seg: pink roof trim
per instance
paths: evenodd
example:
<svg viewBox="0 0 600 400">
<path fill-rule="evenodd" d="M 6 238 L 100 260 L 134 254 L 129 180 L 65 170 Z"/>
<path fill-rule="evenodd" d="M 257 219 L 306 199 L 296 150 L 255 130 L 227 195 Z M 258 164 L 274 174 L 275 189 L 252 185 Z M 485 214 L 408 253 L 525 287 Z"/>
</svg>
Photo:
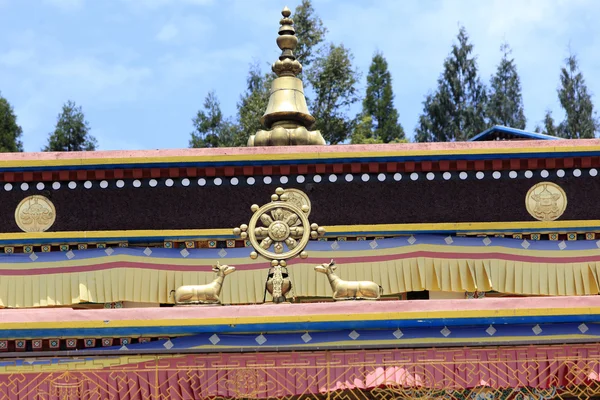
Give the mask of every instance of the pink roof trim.
<svg viewBox="0 0 600 400">
<path fill-rule="evenodd" d="M 267 304 L 217 307 L 132 308 L 101 310 L 75 310 L 68 308 L 0 309 L 0 320 L 4 323 L 37 323 L 63 321 L 73 321 L 124 320 L 128 321 L 139 320 L 172 320 L 196 318 L 216 318 L 275 317 L 284 315 L 301 317 L 315 315 L 345 315 L 413 312 L 422 313 L 435 312 L 488 310 L 492 312 L 499 310 L 538 309 L 544 310 L 553 309 L 565 310 L 566 315 L 576 309 L 596 308 L 600 306 L 600 296 L 563 296 L 559 297 L 511 298 L 488 298 L 476 301 L 462 299 L 452 300 L 429 300 L 362 302 L 292 304 L 284 307 L 272 304 Z"/>
<path fill-rule="evenodd" d="M 103 151 L 85 152 L 41 152 L 7 153 L 0 154 L 0 162 L 7 161 L 78 160 L 88 160 L 110 158 L 137 159 L 165 157 L 188 157 L 261 155 L 290 154 L 305 155 L 347 153 L 354 153 L 358 156 L 365 152 L 402 152 L 461 151 L 494 150 L 519 149 L 523 151 L 554 151 L 558 147 L 564 148 L 591 147 L 600 146 L 600 139 L 581 139 L 577 140 L 542 141 L 537 140 L 529 141 L 502 141 L 468 142 L 418 143 L 355 145 L 313 146 L 259 147 L 219 148 L 199 149 L 128 150 Z"/>
</svg>

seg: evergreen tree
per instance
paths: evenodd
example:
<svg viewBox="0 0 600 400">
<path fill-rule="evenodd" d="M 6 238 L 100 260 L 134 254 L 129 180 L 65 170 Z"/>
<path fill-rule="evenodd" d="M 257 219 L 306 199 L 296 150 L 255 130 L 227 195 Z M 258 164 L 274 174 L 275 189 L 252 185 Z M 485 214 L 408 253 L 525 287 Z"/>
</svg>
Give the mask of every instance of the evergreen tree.
<svg viewBox="0 0 600 400">
<path fill-rule="evenodd" d="M 306 70 L 318 56 L 317 51 L 318 46 L 323 42 L 327 30 L 323 25 L 322 21 L 315 11 L 310 0 L 302 0 L 301 4 L 296 7 L 295 11 L 292 15 L 295 31 L 298 38 L 298 44 L 294 53 L 297 58 Z"/>
<path fill-rule="evenodd" d="M 566 65 L 561 70 L 560 80 L 561 84 L 558 90 L 558 95 L 560 103 L 565 112 L 566 116 L 565 120 L 559 125 L 558 131 L 558 135 L 564 138 L 574 139 L 585 138 L 594 138 L 596 132 L 600 126 L 595 114 L 591 96 L 588 92 L 587 86 L 578 65 L 576 56 L 571 54 L 565 61 Z"/>
<path fill-rule="evenodd" d="M 379 138 L 374 137 L 373 132 L 373 124 L 372 117 L 369 115 L 360 114 L 357 119 L 357 123 L 352 133 L 351 140 L 351 144 L 368 144 L 383 143 L 383 141 Z"/>
<path fill-rule="evenodd" d="M 367 78 L 367 84 L 366 95 L 363 101 L 362 121 L 357 126 L 360 132 L 352 137 L 352 143 L 358 143 L 357 140 L 367 134 L 366 139 L 372 138 L 368 142 L 381 143 L 387 143 L 401 140 L 405 138 L 404 130 L 398 122 L 398 113 L 393 104 L 393 95 L 391 75 L 388 69 L 388 65 L 386 60 L 381 53 L 377 52 L 373 57 Z M 370 132 L 365 131 L 366 122 L 370 117 L 372 128 Z"/>
<path fill-rule="evenodd" d="M 543 128 L 538 125 L 535 129 L 535 132 L 542 133 L 553 136 L 559 136 L 558 131 L 559 127 L 556 125 L 554 120 L 552 116 L 552 112 L 550 110 L 546 110 L 546 112 L 543 123 Z"/>
<path fill-rule="evenodd" d="M 442 141 L 459 141 L 466 140 L 483 131 L 487 126 L 485 112 L 487 99 L 485 86 L 481 82 L 478 76 L 476 57 L 472 55 L 473 45 L 469 43 L 469 39 L 465 28 L 461 27 L 457 36 L 458 44 L 453 44 L 451 53 L 444 62 L 444 71 L 438 80 L 438 88 L 436 92 L 428 95 L 423 103 L 423 113 L 419 118 L 419 122 L 415 132 L 417 141 L 423 142 Z"/>
<path fill-rule="evenodd" d="M 219 102 L 214 91 L 210 91 L 206 97 L 204 103 L 204 110 L 199 110 L 196 117 L 193 120 L 195 131 L 191 133 L 191 138 L 188 146 L 194 148 L 219 147 L 230 147 L 234 146 L 236 134 L 236 129 L 235 125 L 223 117 Z"/>
<path fill-rule="evenodd" d="M 12 107 L 7 100 L 0 95 L 0 152 L 23 152 L 23 146 L 20 139 L 22 135 L 22 128 L 17 123 L 17 119 Z"/>
<path fill-rule="evenodd" d="M 355 122 L 346 115 L 349 107 L 358 100 L 357 92 L 355 86 L 359 77 L 358 73 L 352 66 L 352 55 L 349 50 L 342 45 L 338 46 L 331 44 L 323 56 L 316 59 L 312 69 L 307 75 L 315 95 L 315 99 L 311 103 L 311 114 L 317 119 L 314 129 L 318 129 L 328 143 L 335 144 L 342 142 L 347 139 L 352 131 Z"/>
<path fill-rule="evenodd" d="M 511 50 L 508 44 L 504 42 L 500 49 L 503 55 L 495 75 L 491 77 L 491 86 L 488 97 L 487 114 L 490 124 L 495 125 L 502 125 L 519 129 L 525 129 L 526 123 L 522 99 L 520 79 L 513 58 L 509 58 Z"/>
<path fill-rule="evenodd" d="M 81 106 L 78 107 L 74 102 L 70 100 L 62 106 L 62 111 L 58 116 L 57 123 L 54 132 L 49 135 L 47 146 L 41 150 L 46 151 L 91 151 L 96 150 L 97 144 L 96 139 L 89 134 L 90 128 L 89 124 L 85 119 Z"/>
<path fill-rule="evenodd" d="M 250 67 L 249 73 L 247 79 L 247 85 L 246 90 L 241 96 L 240 100 L 237 105 L 238 111 L 238 130 L 234 142 L 234 146 L 246 146 L 248 138 L 259 130 L 264 128 L 259 120 L 265 113 L 268 103 L 270 91 L 270 87 L 273 79 L 273 74 L 263 74 L 258 64 L 254 63 Z"/>
</svg>

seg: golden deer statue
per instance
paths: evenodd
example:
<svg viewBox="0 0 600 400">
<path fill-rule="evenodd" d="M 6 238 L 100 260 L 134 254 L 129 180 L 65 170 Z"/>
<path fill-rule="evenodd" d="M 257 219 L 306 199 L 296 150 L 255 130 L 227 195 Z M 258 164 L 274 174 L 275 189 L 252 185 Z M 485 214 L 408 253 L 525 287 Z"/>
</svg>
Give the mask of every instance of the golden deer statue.
<svg viewBox="0 0 600 400">
<path fill-rule="evenodd" d="M 333 271 L 337 268 L 335 265 L 335 261 L 333 259 L 328 263 L 324 263 L 314 267 L 315 271 L 326 274 L 329 280 L 333 293 L 333 300 L 355 300 L 359 299 L 378 300 L 383 293 L 383 288 L 375 282 L 369 281 L 346 281 L 339 278 Z"/>
<path fill-rule="evenodd" d="M 235 267 L 227 265 L 222 265 L 218 264 L 211 269 L 217 273 L 217 277 L 210 283 L 202 285 L 185 285 L 171 291 L 171 295 L 174 291 L 175 295 L 174 297 L 176 305 L 207 304 L 220 304 L 220 300 L 219 297 L 225 276 L 236 271 Z"/>
</svg>

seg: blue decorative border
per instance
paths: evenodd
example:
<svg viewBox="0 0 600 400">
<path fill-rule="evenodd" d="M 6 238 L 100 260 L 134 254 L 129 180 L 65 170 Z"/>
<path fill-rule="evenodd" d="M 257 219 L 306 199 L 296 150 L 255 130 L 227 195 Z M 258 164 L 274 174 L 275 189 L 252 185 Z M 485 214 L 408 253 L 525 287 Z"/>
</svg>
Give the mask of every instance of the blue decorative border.
<svg viewBox="0 0 600 400">
<path fill-rule="evenodd" d="M 310 241 L 307 247 L 307 251 L 337 253 L 347 251 L 356 251 L 368 256 L 376 250 L 415 247 L 419 245 L 434 245 L 444 247 L 450 252 L 461 251 L 460 247 L 488 248 L 492 254 L 495 248 L 513 249 L 527 252 L 541 251 L 558 254 L 579 251 L 595 251 L 590 255 L 598 255 L 600 262 L 600 241 L 591 240 L 558 241 L 536 240 L 529 240 L 495 237 L 463 237 L 423 234 L 418 234 L 405 237 L 373 240 L 349 241 Z M 122 255 L 135 256 L 145 258 L 200 259 L 216 259 L 249 258 L 252 247 L 236 248 L 207 248 L 179 249 L 151 248 L 151 253 L 147 256 L 145 247 L 113 247 L 109 249 L 71 250 L 67 252 L 39 252 L 32 259 L 31 254 L 22 253 L 16 254 L 0 254 L 0 263 L 35 263 L 72 260 L 81 260 L 105 258 L 108 263 L 111 257 Z M 435 251 L 445 251 L 438 247 Z M 467 258 L 469 253 L 464 253 Z"/>
</svg>

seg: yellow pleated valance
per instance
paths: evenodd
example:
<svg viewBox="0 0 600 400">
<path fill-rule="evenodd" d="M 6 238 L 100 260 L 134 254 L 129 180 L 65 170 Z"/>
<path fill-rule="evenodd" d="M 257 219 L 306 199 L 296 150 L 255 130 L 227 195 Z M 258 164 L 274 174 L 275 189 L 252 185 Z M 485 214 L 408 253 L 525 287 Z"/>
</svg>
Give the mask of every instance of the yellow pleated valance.
<svg viewBox="0 0 600 400">
<path fill-rule="evenodd" d="M 417 257 L 374 262 L 341 262 L 336 272 L 344 280 L 371 280 L 381 284 L 385 294 L 398 294 L 406 292 L 423 290 L 460 292 L 469 291 L 493 291 L 526 295 L 594 295 L 599 293 L 599 282 L 600 263 L 594 262 L 576 263 L 536 263 L 506 260 L 481 260 Z M 210 283 L 214 278 L 214 273 L 207 271 L 184 271 L 162 270 L 156 266 L 128 268 L 119 266 L 96 271 L 56 273 L 24 276 L 14 275 L 0 276 L 0 307 L 35 307 L 69 305 L 88 302 L 99 303 L 122 301 L 153 303 L 174 303 L 169 292 L 182 285 Z M 262 303 L 263 299 L 267 268 L 257 264 L 255 269 L 241 269 L 226 277 L 221 294 L 221 301 L 226 304 Z M 298 297 L 328 297 L 332 295 L 327 277 L 314 271 L 314 263 L 305 262 L 292 265 L 288 268 L 293 287 L 291 295 Z"/>
<path fill-rule="evenodd" d="M 336 270 L 340 278 L 347 280 L 371 280 L 379 283 L 384 288 L 384 294 L 396 294 L 421 290 L 458 292 L 489 291 L 527 295 L 587 295 L 598 294 L 600 285 L 598 278 L 600 270 L 600 263 L 580 263 L 558 264 L 535 263 L 501 260 L 436 259 L 423 257 L 370 263 L 355 263 L 345 264 Z M 312 265 L 301 264 L 290 269 L 290 275 L 295 284 L 294 288 L 296 296 L 331 296 L 331 290 L 325 275 L 315 276 Z"/>
<path fill-rule="evenodd" d="M 171 271 L 137 268 L 114 268 L 98 271 L 26 276 L 0 276 L 0 307 L 36 307 L 69 305 L 83 303 L 105 303 L 123 301 L 150 303 L 173 303 L 172 290 L 183 285 L 192 285 L 210 283 L 216 275 L 211 272 Z M 238 271 L 225 279 L 225 284 L 221 292 L 221 301 L 225 304 L 236 304 L 259 303 L 263 301 L 263 291 L 266 275 L 266 270 Z"/>
</svg>

